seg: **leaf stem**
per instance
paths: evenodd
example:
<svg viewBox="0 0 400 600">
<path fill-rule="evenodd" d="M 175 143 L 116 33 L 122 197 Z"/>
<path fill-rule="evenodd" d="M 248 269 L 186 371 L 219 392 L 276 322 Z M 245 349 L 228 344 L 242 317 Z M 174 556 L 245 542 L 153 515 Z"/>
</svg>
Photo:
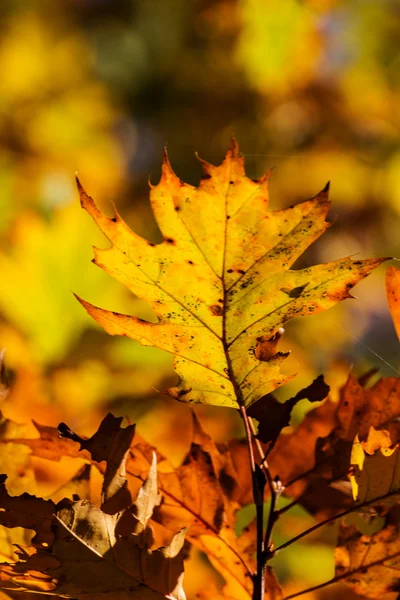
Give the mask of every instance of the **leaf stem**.
<svg viewBox="0 0 400 600">
<path fill-rule="evenodd" d="M 348 509 L 329 518 L 316 524 L 278 547 L 270 554 L 269 559 L 273 556 L 278 552 L 283 549 L 288 547 L 294 543 L 318 529 L 324 526 L 329 523 L 341 518 L 358 510 L 363 507 L 367 506 L 396 495 L 400 494 L 400 490 L 394 490 L 385 494 L 363 502 L 359 504 L 356 504 Z"/>
<path fill-rule="evenodd" d="M 265 454 L 260 441 L 256 437 L 256 430 L 252 418 L 248 417 L 249 424 L 258 452 L 260 459 L 260 467 L 265 473 L 270 491 L 271 495 L 275 494 L 275 489 L 273 485 L 273 479 L 269 469 L 269 467 L 266 454 Z"/>
<path fill-rule="evenodd" d="M 255 461 L 253 446 L 252 427 L 245 406 L 241 404 L 240 412 L 243 419 L 246 435 L 248 447 L 251 471 L 252 481 L 253 498 L 256 509 L 256 555 L 257 569 L 253 580 L 254 584 L 253 596 L 253 600 L 263 600 L 265 593 L 265 572 L 263 518 L 264 496 L 264 486 L 259 475 L 263 472 Z"/>
</svg>

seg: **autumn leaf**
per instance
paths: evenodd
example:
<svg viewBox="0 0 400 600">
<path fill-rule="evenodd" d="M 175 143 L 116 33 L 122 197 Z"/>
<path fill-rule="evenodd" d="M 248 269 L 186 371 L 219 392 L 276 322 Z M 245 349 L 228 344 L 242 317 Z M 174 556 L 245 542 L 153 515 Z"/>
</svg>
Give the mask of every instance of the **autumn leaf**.
<svg viewBox="0 0 400 600">
<path fill-rule="evenodd" d="M 70 430 L 66 424 L 61 423 L 58 428 L 61 435 L 79 443 L 81 450 L 87 450 L 96 462 L 106 461 L 102 490 L 102 511 L 114 513 L 130 504 L 131 497 L 127 489 L 126 470 L 126 460 L 135 431 L 135 425 L 130 425 L 121 429 L 122 418 L 115 418 L 109 413 L 103 420 L 97 432 L 88 440 L 83 439 Z"/>
<path fill-rule="evenodd" d="M 336 416 L 337 405 L 328 397 L 325 403 L 309 411 L 301 424 L 289 432 L 282 432 L 274 447 L 268 455 L 268 463 L 272 477 L 278 477 L 285 487 L 284 494 L 295 499 L 302 497 L 301 503 L 313 514 L 319 513 L 321 518 L 331 515 L 330 511 L 333 505 L 336 512 L 342 504 L 344 497 L 336 490 L 328 487 L 328 478 L 324 476 L 325 463 L 320 464 L 316 455 L 316 450 L 319 439 L 329 435 L 336 425 Z M 243 506 L 252 503 L 251 479 L 249 469 L 248 447 L 245 440 L 231 440 L 229 447 L 233 462 L 241 484 L 236 497 L 237 501 Z M 265 487 L 265 495 L 269 494 L 268 486 Z"/>
<path fill-rule="evenodd" d="M 335 570 L 336 580 L 341 580 L 349 586 L 358 594 L 375 600 L 387 592 L 400 591 L 400 539 L 398 506 L 392 509 L 386 519 L 385 528 L 371 536 L 364 535 L 353 525 L 346 525 L 342 523 L 340 529 L 337 548 L 335 550 Z"/>
<path fill-rule="evenodd" d="M 238 483 L 227 449 L 217 447 L 210 437 L 203 430 L 195 414 L 193 412 L 193 436 L 190 448 L 182 464 L 176 468 L 168 467 L 164 458 L 159 455 L 160 470 L 159 475 L 159 488 L 162 495 L 162 502 L 152 518 L 172 532 L 187 526 L 187 539 L 205 553 L 213 566 L 226 581 L 221 592 L 227 597 L 237 600 L 251 600 L 253 585 L 252 575 L 255 569 L 254 550 L 250 542 L 254 540 L 255 533 L 252 529 L 244 533 L 238 539 L 235 533 L 236 512 L 240 506 L 232 497 Z M 133 490 L 136 486 L 136 482 L 148 468 L 149 461 L 154 449 L 136 434 L 127 457 L 126 468 L 127 478 Z M 113 437 L 118 439 L 121 420 L 108 414 L 100 426 L 101 438 L 108 439 L 108 447 L 116 447 Z M 73 433 L 64 430 L 62 434 L 80 443 L 81 447 L 89 451 L 96 461 L 100 457 L 91 451 L 98 446 L 97 433 L 88 440 L 83 440 Z M 275 590 L 280 588 L 270 572 L 271 596 L 266 596 L 266 600 L 274 598 L 272 584 L 273 580 Z"/>
<path fill-rule="evenodd" d="M 322 375 L 319 375 L 308 387 L 301 390 L 297 393 L 295 397 L 289 399 L 284 402 L 280 402 L 271 394 L 265 396 L 251 406 L 247 412 L 249 416 L 256 419 L 259 423 L 257 437 L 265 444 L 270 444 L 269 450 L 273 447 L 283 428 L 289 425 L 292 411 L 295 405 L 302 399 L 307 399 L 311 402 L 318 402 L 324 400 L 327 396 L 329 392 L 329 386 L 326 384 Z"/>
<path fill-rule="evenodd" d="M 359 502 L 364 502 L 382 496 L 391 492 L 400 491 L 400 457 L 398 444 L 393 445 L 388 431 L 384 430 L 377 430 L 372 426 L 365 441 L 361 441 L 357 435 L 354 440 L 350 459 L 352 470 L 350 478 L 354 499 Z"/>
<path fill-rule="evenodd" d="M 155 502 L 152 517 L 152 525 L 160 524 L 170 534 L 182 528 L 188 528 L 186 539 L 207 554 L 209 560 L 225 581 L 220 593 L 237 600 L 250 600 L 252 596 L 252 578 L 255 568 L 254 550 L 255 536 L 255 523 L 246 528 L 238 538 L 235 533 L 236 512 L 241 507 L 237 500 L 240 488 L 238 477 L 227 445 L 214 443 L 210 436 L 204 432 L 195 414 L 193 412 L 193 430 L 191 446 L 182 464 L 174 468 L 158 451 L 158 489 L 163 499 L 159 506 Z M 59 461 L 61 456 L 82 457 L 89 461 L 104 474 L 113 462 L 108 458 L 113 456 L 123 439 L 127 442 L 129 435 L 121 425 L 121 419 L 108 414 L 103 420 L 97 432 L 91 438 L 83 439 L 63 423 L 60 428 L 63 438 L 57 429 L 34 423 L 40 437 L 13 440 L 28 447 L 34 456 Z M 139 494 L 148 475 L 155 449 L 135 431 L 128 453 L 124 454 L 122 445 L 120 455 L 126 457 L 125 468 L 127 484 L 126 490 L 131 496 Z M 274 600 L 280 598 L 280 588 L 273 572 L 268 570 L 265 600 Z"/>
<path fill-rule="evenodd" d="M 329 468 L 331 477 L 344 477 L 348 472 L 353 444 L 356 435 L 361 442 L 367 439 L 371 427 L 388 430 L 393 444 L 400 440 L 400 428 L 398 420 L 400 413 L 400 378 L 382 378 L 371 387 L 366 388 L 350 374 L 348 379 L 341 391 L 340 398 L 335 415 L 336 425 L 327 437 L 320 440 L 317 450 L 317 462 L 323 462 Z"/>
<path fill-rule="evenodd" d="M 7 527 L 24 527 L 36 531 L 30 547 L 19 546 L 18 561 L 0 565 L 1 587 L 5 590 L 39 591 L 76 599 L 95 600 L 116 598 L 126 600 L 134 595 L 139 599 L 149 600 L 165 598 L 172 600 L 185 600 L 185 595 L 182 587 L 183 569 L 182 549 L 185 535 L 185 529 L 176 534 L 168 545 L 152 550 L 153 534 L 148 522 L 158 501 L 156 463 L 155 455 L 147 478 L 134 503 L 125 510 L 112 515 L 104 512 L 85 499 L 72 501 L 65 498 L 56 505 L 51 501 L 24 494 L 16 497 L 10 497 L 6 489 L 4 476 L 1 483 L 0 493 L 3 510 L 0 514 L 0 523 Z"/>
<path fill-rule="evenodd" d="M 392 317 L 397 334 L 400 341 L 400 268 L 392 266 L 387 269 L 386 274 L 386 291 L 388 302 L 389 307 Z"/>
<path fill-rule="evenodd" d="M 112 335 L 124 335 L 169 352 L 175 356 L 175 369 L 180 378 L 177 387 L 168 389 L 168 393 L 179 400 L 233 407 L 249 406 L 291 378 L 281 373 L 280 366 L 286 355 L 275 350 L 273 342 L 283 324 L 294 317 L 318 313 L 351 296 L 349 290 L 385 259 L 352 260 L 347 258 L 298 270 L 290 268 L 307 247 L 330 226 L 325 219 L 329 208 L 328 186 L 314 198 L 283 210 L 273 211 L 268 210 L 268 173 L 256 181 L 246 178 L 243 159 L 234 140 L 222 164 L 216 167 L 202 160 L 203 178 L 198 188 L 184 183 L 175 175 L 165 154 L 160 183 L 151 187 L 150 198 L 154 214 L 163 236 L 163 243 L 155 245 L 140 237 L 130 230 L 117 212 L 111 219 L 103 214 L 79 184 L 81 203 L 113 245 L 107 250 L 95 249 L 94 262 L 126 286 L 133 293 L 149 302 L 158 320 L 154 323 L 95 307 L 86 301 L 80 300 L 90 315 Z"/>
</svg>

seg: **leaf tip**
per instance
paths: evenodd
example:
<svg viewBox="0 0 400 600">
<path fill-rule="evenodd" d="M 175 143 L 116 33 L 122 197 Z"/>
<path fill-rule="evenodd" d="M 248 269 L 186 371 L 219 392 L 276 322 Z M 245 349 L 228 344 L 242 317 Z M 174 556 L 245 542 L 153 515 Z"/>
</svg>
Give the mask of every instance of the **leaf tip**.
<svg viewBox="0 0 400 600">
<path fill-rule="evenodd" d="M 322 190 L 322 193 L 328 194 L 330 189 L 330 181 L 328 181 L 325 186 Z"/>
<path fill-rule="evenodd" d="M 75 175 L 75 179 L 77 187 L 79 193 L 81 206 L 84 207 L 84 204 L 85 196 L 88 196 L 87 195 L 78 177 L 78 172 L 76 172 Z"/>
<path fill-rule="evenodd" d="M 257 183 L 260 185 L 268 183 L 271 175 L 272 171 L 273 168 L 269 168 L 264 175 L 257 179 Z"/>
<path fill-rule="evenodd" d="M 79 194 L 81 207 L 91 214 L 94 217 L 94 212 L 98 212 L 94 201 L 87 193 L 81 183 L 76 173 L 75 179 Z"/>
<path fill-rule="evenodd" d="M 167 146 L 164 146 L 163 154 L 163 158 L 161 172 L 161 178 L 159 183 L 164 183 L 168 182 L 170 183 L 175 180 L 180 184 L 180 180 L 179 179 L 173 170 L 168 155 Z"/>
<path fill-rule="evenodd" d="M 72 292 L 75 297 L 78 301 L 88 313 L 88 314 L 92 316 L 91 309 L 96 307 L 94 307 L 88 302 L 86 301 L 77 294 L 74 292 Z"/>
<path fill-rule="evenodd" d="M 201 164 L 203 175 L 202 179 L 208 179 L 213 176 L 212 175 L 215 168 L 214 166 L 206 161 L 200 157 L 197 151 L 196 150 L 195 155 L 197 159 Z"/>
<path fill-rule="evenodd" d="M 240 155 L 239 149 L 239 145 L 234 136 L 233 134 L 231 137 L 231 143 L 230 147 L 228 151 L 230 154 L 232 158 L 238 158 Z"/>
</svg>

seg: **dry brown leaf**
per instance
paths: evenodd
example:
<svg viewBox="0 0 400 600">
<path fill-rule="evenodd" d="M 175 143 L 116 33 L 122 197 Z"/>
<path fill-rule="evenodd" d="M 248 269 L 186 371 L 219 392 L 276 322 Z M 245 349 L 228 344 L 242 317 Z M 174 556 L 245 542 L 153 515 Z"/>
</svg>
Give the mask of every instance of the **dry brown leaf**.
<svg viewBox="0 0 400 600">
<path fill-rule="evenodd" d="M 328 396 L 329 390 L 329 386 L 326 384 L 322 375 L 320 375 L 306 388 L 300 390 L 296 396 L 283 402 L 279 402 L 272 394 L 268 394 L 255 403 L 248 409 L 247 414 L 259 422 L 257 438 L 265 444 L 270 444 L 269 451 L 275 443 L 283 428 L 289 425 L 292 411 L 295 405 L 302 399 L 307 399 L 311 402 L 319 402 L 323 400 Z"/>
<path fill-rule="evenodd" d="M 352 469 L 350 477 L 354 499 L 359 502 L 365 502 L 392 492 L 400 491 L 400 453 L 398 444 L 393 445 L 388 430 L 377 430 L 372 426 L 365 441 L 361 441 L 357 435 L 352 445 L 351 464 Z M 396 501 L 394 496 L 384 501 L 385 506 Z"/>
<path fill-rule="evenodd" d="M 70 430 L 68 426 L 63 423 L 59 425 L 58 429 L 63 438 L 68 438 L 79 443 L 82 450 L 87 450 L 98 464 L 105 460 L 106 464 L 102 489 L 102 509 L 110 514 L 114 514 L 130 504 L 131 497 L 127 488 L 126 471 L 126 462 L 131 444 L 135 431 L 135 425 L 129 425 L 124 428 L 120 427 L 123 418 L 116 418 L 109 414 L 103 420 L 97 432 L 88 440 L 83 439 Z"/>
<path fill-rule="evenodd" d="M 357 593 L 368 598 L 376 599 L 389 592 L 400 592 L 400 549 L 399 508 L 395 507 L 387 516 L 385 527 L 380 531 L 371 536 L 364 535 L 353 525 L 341 524 L 337 548 L 335 552 L 335 575 L 341 579 Z"/>
<path fill-rule="evenodd" d="M 181 466 L 175 469 L 158 452 L 158 479 L 162 502 L 160 506 L 155 506 L 152 518 L 170 531 L 176 531 L 183 527 L 188 527 L 187 539 L 205 552 L 216 570 L 223 575 L 232 598 L 252 598 L 252 575 L 255 569 L 254 552 L 255 533 L 253 527 L 237 538 L 235 534 L 235 524 L 236 512 L 240 506 L 237 500 L 240 487 L 228 448 L 224 445 L 217 446 L 203 430 L 197 418 L 193 412 L 193 437 L 191 446 Z M 108 415 L 100 427 L 101 434 L 95 434 L 89 440 L 84 440 L 64 426 L 61 431 L 71 439 L 60 438 L 57 429 L 37 427 L 44 439 L 23 440 L 35 455 L 58 459 L 60 452 L 72 457 L 81 456 L 91 460 L 102 473 L 107 469 L 106 463 L 94 461 L 89 450 L 94 449 L 95 458 L 106 460 L 107 452 L 98 453 L 98 447 L 105 449 L 100 439 L 106 439 L 110 452 L 114 447 L 113 438 L 119 439 L 121 420 Z M 153 448 L 136 432 L 125 461 L 126 475 L 131 496 L 137 493 L 149 471 L 154 452 Z M 269 573 L 270 598 L 274 598 L 278 585 L 272 573 Z M 79 452 L 79 445 L 86 449 Z"/>
<path fill-rule="evenodd" d="M 366 389 L 350 374 L 347 382 L 342 389 L 336 415 L 337 424 L 330 435 L 320 441 L 317 456 L 317 461 L 326 463 L 331 477 L 345 477 L 348 473 L 353 442 L 356 436 L 362 441 L 367 438 L 370 428 L 388 430 L 393 443 L 397 442 L 400 438 L 400 424 L 398 420 L 400 416 L 400 378 L 383 378 L 370 388 Z"/>
<path fill-rule="evenodd" d="M 35 530 L 36 534 L 30 547 L 19 547 L 18 562 L 0 565 L 0 580 L 3 589 L 15 589 L 16 584 L 21 589 L 48 592 L 80 600 L 120 599 L 127 600 L 134 595 L 140 600 L 160 600 L 164 598 L 184 600 L 185 596 L 182 587 L 184 530 L 175 535 L 167 546 L 150 550 L 153 539 L 149 521 L 152 511 L 158 500 L 156 480 L 156 465 L 155 458 L 147 479 L 134 503 L 124 511 L 113 515 L 107 514 L 86 500 L 72 501 L 65 499 L 58 504 L 25 494 L 18 497 L 9 497 L 3 481 L 1 489 L 1 503 L 6 510 L 0 513 L 1 523 L 8 527 L 28 527 Z M 130 532 L 126 531 L 130 524 Z"/>
</svg>

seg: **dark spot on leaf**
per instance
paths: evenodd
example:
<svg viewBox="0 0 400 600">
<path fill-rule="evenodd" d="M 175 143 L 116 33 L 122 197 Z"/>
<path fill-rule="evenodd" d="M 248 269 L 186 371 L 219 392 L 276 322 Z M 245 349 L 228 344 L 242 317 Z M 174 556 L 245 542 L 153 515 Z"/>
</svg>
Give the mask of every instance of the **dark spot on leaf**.
<svg viewBox="0 0 400 600">
<path fill-rule="evenodd" d="M 180 207 L 179 206 L 175 206 L 174 208 L 175 212 L 176 212 L 180 211 Z"/>
<path fill-rule="evenodd" d="M 233 269 L 228 269 L 227 271 L 228 273 L 232 273 L 233 271 Z"/>
<path fill-rule="evenodd" d="M 117 223 L 117 221 L 116 217 L 113 217 L 112 219 L 111 217 L 111 221 L 115 223 L 116 221 Z"/>
<path fill-rule="evenodd" d="M 217 304 L 216 305 L 212 305 L 210 308 L 211 311 L 214 316 L 221 316 L 223 313 L 223 308 Z"/>
<path fill-rule="evenodd" d="M 245 271 L 243 270 L 238 270 L 238 274 L 239 273 L 243 275 L 245 274 Z"/>
<path fill-rule="evenodd" d="M 149 246 L 153 247 L 156 245 L 154 243 L 150 242 L 148 242 Z"/>
<path fill-rule="evenodd" d="M 188 264 L 193 265 L 194 264 L 193 261 L 189 260 L 188 259 Z"/>
<path fill-rule="evenodd" d="M 230 185 L 233 185 L 234 183 L 234 181 L 230 181 Z"/>
<path fill-rule="evenodd" d="M 181 397 L 185 396 L 186 395 L 191 392 L 191 388 L 187 389 L 181 390 L 178 392 L 178 396 Z"/>
<path fill-rule="evenodd" d="M 165 238 L 165 242 L 169 244 L 174 245 L 176 244 L 176 241 L 172 238 Z"/>
</svg>

